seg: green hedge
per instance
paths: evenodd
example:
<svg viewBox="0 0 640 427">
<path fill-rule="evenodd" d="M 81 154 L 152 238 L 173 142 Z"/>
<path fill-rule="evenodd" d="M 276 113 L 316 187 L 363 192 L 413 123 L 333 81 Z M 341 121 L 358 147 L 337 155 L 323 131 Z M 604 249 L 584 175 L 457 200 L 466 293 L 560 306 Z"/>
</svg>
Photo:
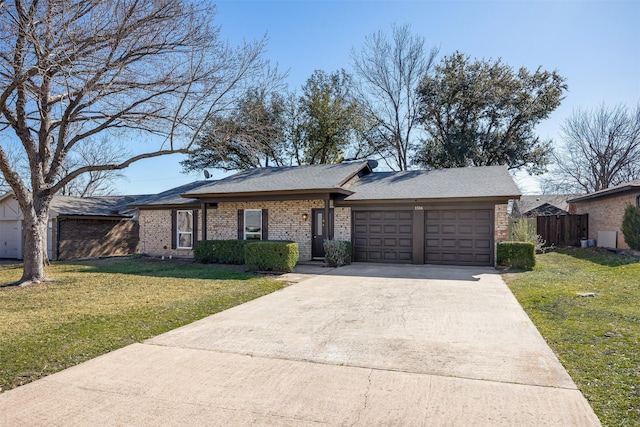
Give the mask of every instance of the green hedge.
<svg viewBox="0 0 640 427">
<path fill-rule="evenodd" d="M 343 265 L 351 264 L 352 254 L 352 247 L 351 242 L 338 240 L 325 240 L 323 244 L 325 252 L 325 262 L 332 267 L 339 267 Z"/>
<path fill-rule="evenodd" d="M 194 257 L 196 261 L 203 263 L 235 264 L 240 265 L 245 264 L 245 246 L 252 241 L 240 240 L 208 240 L 204 241 L 196 241 L 194 249 Z"/>
<path fill-rule="evenodd" d="M 245 262 L 249 270 L 256 271 L 268 271 L 291 272 L 298 261 L 299 257 L 299 251 L 297 243 L 290 241 L 254 241 L 246 245 L 245 250 Z"/>
<path fill-rule="evenodd" d="M 622 231 L 625 241 L 630 248 L 634 250 L 640 250 L 640 208 L 629 204 L 625 210 L 622 225 Z"/>
<path fill-rule="evenodd" d="M 497 264 L 501 266 L 507 266 L 522 269 L 529 269 L 535 266 L 536 261 L 535 256 L 535 244 L 531 242 L 498 242 L 497 247 Z"/>
</svg>

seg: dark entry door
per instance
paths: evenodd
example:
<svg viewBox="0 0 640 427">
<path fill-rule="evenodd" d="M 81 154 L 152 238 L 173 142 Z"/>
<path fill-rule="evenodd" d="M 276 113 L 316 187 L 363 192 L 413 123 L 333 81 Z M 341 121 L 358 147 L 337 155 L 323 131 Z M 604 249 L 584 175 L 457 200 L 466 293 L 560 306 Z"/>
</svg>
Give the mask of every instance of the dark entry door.
<svg viewBox="0 0 640 427">
<path fill-rule="evenodd" d="M 312 209 L 312 258 L 320 258 L 325 256 L 325 253 L 323 245 L 324 241 L 327 237 L 327 227 L 324 209 Z"/>
</svg>

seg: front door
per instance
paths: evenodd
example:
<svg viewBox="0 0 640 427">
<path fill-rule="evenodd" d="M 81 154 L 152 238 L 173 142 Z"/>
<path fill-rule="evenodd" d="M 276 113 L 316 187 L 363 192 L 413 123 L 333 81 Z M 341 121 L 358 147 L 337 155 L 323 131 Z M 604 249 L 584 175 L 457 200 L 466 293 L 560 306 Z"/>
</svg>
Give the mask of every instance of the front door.
<svg viewBox="0 0 640 427">
<path fill-rule="evenodd" d="M 325 214 L 325 209 L 312 209 L 312 258 L 323 258 L 325 255 L 325 253 L 323 245 L 324 241 L 327 237 L 327 230 Z"/>
</svg>

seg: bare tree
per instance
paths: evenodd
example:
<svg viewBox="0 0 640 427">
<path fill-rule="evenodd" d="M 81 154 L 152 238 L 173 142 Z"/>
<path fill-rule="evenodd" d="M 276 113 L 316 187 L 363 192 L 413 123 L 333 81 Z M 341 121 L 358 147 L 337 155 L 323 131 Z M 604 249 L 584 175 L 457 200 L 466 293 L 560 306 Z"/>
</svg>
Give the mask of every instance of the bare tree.
<svg viewBox="0 0 640 427">
<path fill-rule="evenodd" d="M 100 142 L 95 142 L 92 137 L 75 144 L 74 151 L 69 153 L 62 163 L 61 174 L 62 178 L 75 170 L 83 167 L 110 164 L 116 164 L 131 156 L 122 143 L 115 143 L 111 139 L 106 133 L 100 137 Z M 120 170 L 90 170 L 66 183 L 57 194 L 82 197 L 109 195 L 115 191 L 113 185 L 115 181 L 124 177 Z"/>
<path fill-rule="evenodd" d="M 594 110 L 577 110 L 566 120 L 561 130 L 562 145 L 554 151 L 554 167 L 542 183 L 543 188 L 549 192 L 586 193 L 602 190 L 631 180 L 640 179 L 640 103 L 634 111 L 620 105 L 610 109 L 603 104 Z"/>
<path fill-rule="evenodd" d="M 219 40 L 218 29 L 210 25 L 215 11 L 206 1 L 201 5 L 184 0 L 91 0 L 27 1 L 15 0 L 0 5 L 0 142 L 0 169 L 17 198 L 24 217 L 24 270 L 20 283 L 40 282 L 47 279 L 44 270 L 44 247 L 49 207 L 53 195 L 83 173 L 123 169 L 138 160 L 176 153 L 188 153 L 207 119 L 227 107 L 245 80 L 261 72 L 264 40 L 234 49 Z M 100 133 L 109 132 L 123 133 L 135 130 L 144 144 L 130 147 L 136 154 L 119 162 L 89 165 L 63 172 L 63 162 L 76 145 Z M 4 148 L 4 140 L 18 137 L 29 166 L 28 179 L 23 180 L 12 164 Z"/>
<path fill-rule="evenodd" d="M 370 143 L 391 169 L 407 170 L 410 164 L 409 154 L 416 139 L 416 131 L 420 114 L 417 90 L 422 78 L 430 72 L 438 52 L 437 47 L 427 50 L 424 38 L 412 34 L 409 25 L 399 26 L 392 26 L 391 38 L 381 30 L 366 37 L 364 46 L 360 52 L 352 51 L 353 66 L 357 77 L 362 101 L 375 125 L 369 133 Z"/>
</svg>

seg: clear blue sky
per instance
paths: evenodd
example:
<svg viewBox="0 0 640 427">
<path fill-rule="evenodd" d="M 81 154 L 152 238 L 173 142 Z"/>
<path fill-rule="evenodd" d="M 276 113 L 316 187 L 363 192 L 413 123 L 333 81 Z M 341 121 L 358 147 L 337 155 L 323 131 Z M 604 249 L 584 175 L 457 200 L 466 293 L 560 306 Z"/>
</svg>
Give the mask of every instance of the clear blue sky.
<svg viewBox="0 0 640 427">
<path fill-rule="evenodd" d="M 569 91 L 561 106 L 537 129 L 540 136 L 558 141 L 560 125 L 577 108 L 593 108 L 602 103 L 612 106 L 621 103 L 633 108 L 640 100 L 640 0 L 624 1 L 310 1 L 259 1 L 223 0 L 217 2 L 217 15 L 214 22 L 221 27 L 221 37 L 235 46 L 245 40 L 259 39 L 266 34 L 268 38 L 266 57 L 289 74 L 287 81 L 291 90 L 299 90 L 316 68 L 329 72 L 344 68 L 350 72 L 351 50 L 361 48 L 367 35 L 380 30 L 389 31 L 392 24 L 410 24 L 413 32 L 424 37 L 428 45 L 440 48 L 440 58 L 457 50 L 476 58 L 499 58 L 515 68 L 522 67 L 555 70 L 568 79 Z M 201 174 L 187 175 L 180 173 L 179 156 L 141 161 L 124 172 L 129 179 L 117 185 L 122 193 L 155 193 L 201 178 Z M 535 191 L 533 181 L 525 179 L 520 183 L 525 191 Z"/>
</svg>

